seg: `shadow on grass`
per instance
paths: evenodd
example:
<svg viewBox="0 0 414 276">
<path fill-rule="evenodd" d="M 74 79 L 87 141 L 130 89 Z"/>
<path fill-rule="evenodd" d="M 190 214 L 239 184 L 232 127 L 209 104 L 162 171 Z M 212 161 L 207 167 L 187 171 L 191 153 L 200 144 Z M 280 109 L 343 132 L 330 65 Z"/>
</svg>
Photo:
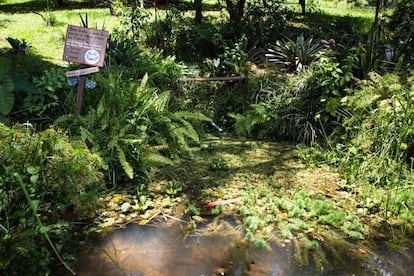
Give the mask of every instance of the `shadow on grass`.
<svg viewBox="0 0 414 276">
<path fill-rule="evenodd" d="M 25 14 L 23 13 L 41 12 L 47 10 L 48 6 L 47 1 L 43 0 L 33 0 L 24 2 L 22 1 L 18 3 L 3 3 L 3 1 L 0 1 L 0 12 L 16 13 Z M 66 10 L 88 8 L 107 8 L 109 14 L 109 3 L 105 2 L 97 4 L 92 4 L 94 3 L 88 1 L 84 2 L 74 1 L 64 1 L 64 5 L 59 6 L 53 1 L 49 1 L 49 8 L 51 11 L 60 10 Z"/>
<path fill-rule="evenodd" d="M 187 197 L 200 204 L 205 204 L 208 200 L 242 196 L 245 190 L 251 187 L 263 187 L 271 185 L 276 188 L 286 185 L 290 185 L 297 171 L 297 154 L 294 146 L 287 143 L 281 143 L 249 141 L 243 141 L 229 137 L 224 137 L 221 139 L 215 138 L 204 141 L 201 149 L 195 152 L 195 157 L 191 159 L 185 159 L 177 166 L 169 166 L 162 169 L 156 179 L 164 179 L 167 181 L 179 182 L 185 184 L 184 192 L 187 194 Z M 279 183 L 271 183 L 273 178 L 281 180 Z"/>
<path fill-rule="evenodd" d="M 300 15 L 296 16 L 290 23 L 288 27 L 289 31 L 287 33 L 290 38 L 294 38 L 303 33 L 306 37 L 311 36 L 323 39 L 327 39 L 334 38 L 340 44 L 353 46 L 358 45 L 364 37 L 369 32 L 372 25 L 372 19 L 363 16 L 343 15 L 333 15 L 327 14 L 322 11 L 316 11 L 311 13 L 307 13 L 305 16 Z"/>
<path fill-rule="evenodd" d="M 42 75 L 45 70 L 54 67 L 60 67 L 53 63 L 46 60 L 42 56 L 33 53 L 25 54 L 16 54 L 10 53 L 10 48 L 0 48 L 0 56 L 9 59 L 12 63 L 12 68 L 11 73 L 16 75 L 27 80 L 31 80 L 33 77 L 37 77 Z"/>
<path fill-rule="evenodd" d="M 4 3 L 4 1 L 0 0 L 0 12 L 17 13 L 24 13 L 41 12 L 47 10 L 48 6 L 46 0 L 35 0 L 16 3 Z M 58 5 L 53 1 L 49 1 L 49 8 L 51 11 L 60 10 L 66 10 L 87 8 L 108 9 L 109 14 L 109 1 L 103 1 L 99 3 L 94 4 L 93 1 L 86 1 L 82 2 L 76 1 L 71 1 L 65 0 L 63 5 Z M 161 10 L 168 9 L 168 7 L 172 5 L 188 11 L 194 9 L 193 3 L 183 3 L 177 2 L 170 5 L 160 5 L 156 7 Z M 214 11 L 220 11 L 223 7 L 218 4 L 213 4 L 203 3 L 203 12 Z M 154 4 L 152 2 L 146 4 L 145 7 L 149 9 L 154 8 Z M 123 6 L 134 6 L 138 4 L 132 4 L 124 3 Z"/>
<path fill-rule="evenodd" d="M 11 61 L 11 69 L 10 73 L 15 85 L 15 99 L 13 108 L 7 116 L 10 122 L 17 123 L 24 123 L 29 121 L 39 129 L 42 129 L 52 122 L 56 116 L 62 115 L 57 111 L 52 113 L 52 108 L 49 108 L 50 112 L 46 116 L 46 113 L 40 115 L 31 111 L 27 106 L 26 101 L 29 95 L 34 95 L 32 101 L 38 101 L 39 105 L 49 103 L 45 99 L 43 95 L 39 94 L 39 89 L 34 84 L 33 80 L 44 75 L 46 70 L 57 69 L 62 68 L 59 66 L 46 60 L 41 56 L 32 53 L 28 54 L 11 54 L 8 48 L 2 48 L 0 51 L 0 57 L 3 57 Z M 63 97 L 64 92 L 59 95 Z"/>
</svg>

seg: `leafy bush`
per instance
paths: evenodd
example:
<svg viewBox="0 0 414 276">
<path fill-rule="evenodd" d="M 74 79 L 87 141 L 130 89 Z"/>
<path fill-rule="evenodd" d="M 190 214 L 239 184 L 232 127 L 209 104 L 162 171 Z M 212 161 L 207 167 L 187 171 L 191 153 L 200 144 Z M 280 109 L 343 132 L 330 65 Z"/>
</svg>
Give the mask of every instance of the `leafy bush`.
<svg viewBox="0 0 414 276">
<path fill-rule="evenodd" d="M 412 63 L 413 62 L 414 48 L 414 42 L 413 38 L 414 34 L 414 24 L 413 20 L 414 14 L 414 2 L 409 0 L 402 0 L 398 1 L 397 5 L 391 17 L 388 27 L 391 31 L 393 33 L 391 41 L 394 43 L 398 50 L 400 55 L 405 55 L 405 60 Z"/>
<path fill-rule="evenodd" d="M 0 225 L 1 230 L 0 251 L 0 272 L 5 275 L 40 274 L 47 274 L 49 270 L 57 261 L 55 253 L 43 237 L 47 237 L 54 242 L 55 246 L 62 254 L 65 260 L 71 262 L 76 251 L 77 246 L 82 239 L 80 236 L 75 239 L 77 244 L 73 244 L 73 238 L 79 230 L 79 224 L 72 224 L 73 221 L 84 222 L 92 218 L 95 210 L 97 191 L 102 185 L 102 163 L 100 157 L 91 153 L 81 141 L 72 139 L 70 142 L 65 133 L 57 129 L 50 129 L 37 133 L 28 125 L 8 128 L 0 124 L 0 192 Z"/>
<path fill-rule="evenodd" d="M 165 56 L 161 50 L 138 46 L 138 42 L 134 41 L 131 37 L 127 37 L 121 33 L 111 37 L 109 44 L 107 64 L 112 67 L 116 67 L 119 73 L 122 75 L 122 79 L 138 79 L 148 75 L 148 81 L 151 85 L 159 88 L 162 90 L 176 88 L 178 79 L 182 74 L 182 70 L 183 66 L 177 62 L 174 56 Z"/>
<path fill-rule="evenodd" d="M 249 44 L 246 38 L 242 37 L 239 41 L 235 42 L 231 42 L 229 46 L 225 46 L 223 54 L 219 54 L 217 58 L 212 59 L 208 58 L 204 61 L 205 65 L 202 68 L 203 73 L 202 74 L 207 76 L 211 75 L 216 76 L 242 76 L 247 77 L 249 67 L 252 67 L 253 61 L 259 59 L 261 51 L 255 45 L 249 48 Z"/>
<path fill-rule="evenodd" d="M 117 70 L 111 71 L 108 67 L 108 71 L 96 75 L 96 79 L 100 86 L 94 93 L 96 102 L 85 115 L 74 120 L 70 117 L 61 118 L 60 124 L 69 124 L 73 134 L 80 135 L 91 147 L 95 151 L 100 153 L 108 166 L 108 176 L 110 181 L 115 184 L 130 182 L 133 179 L 147 177 L 155 164 L 170 164 L 174 158 L 181 154 L 188 153 L 189 148 L 188 141 L 198 142 L 199 138 L 197 133 L 191 124 L 191 120 L 210 120 L 203 115 L 195 112 L 173 111 L 169 108 L 170 93 L 167 91 L 159 92 L 157 88 L 149 86 L 149 78 L 146 74 L 141 81 L 124 80 Z"/>
<path fill-rule="evenodd" d="M 328 141 L 333 146 L 327 155 L 327 159 L 338 167 L 346 179 L 348 184 L 363 188 L 362 199 L 367 198 L 362 204 L 378 204 L 377 209 L 381 209 L 384 220 L 391 216 L 399 217 L 409 223 L 413 222 L 412 208 L 414 201 L 412 189 L 414 181 L 412 171 L 414 167 L 414 128 L 413 124 L 414 110 L 414 79 L 412 71 L 407 79 L 392 74 L 381 76 L 375 73 L 371 73 L 368 79 L 359 82 L 357 87 L 349 91 L 348 95 L 341 99 L 343 121 L 342 125 L 338 127 Z"/>
<path fill-rule="evenodd" d="M 333 39 L 336 44 L 342 45 L 346 48 L 350 48 L 355 47 L 362 43 L 366 42 L 366 35 L 372 27 L 372 20 L 368 17 L 361 17 L 349 15 L 340 16 L 338 15 L 333 16 L 320 11 L 312 13 L 308 13 L 306 17 L 301 21 L 311 27 L 308 29 L 301 29 L 301 32 L 305 32 L 306 36 L 316 37 L 322 39 L 329 40 Z"/>
<path fill-rule="evenodd" d="M 209 57 L 215 57 L 223 52 L 225 41 L 221 28 L 223 23 L 214 21 L 211 24 L 203 23 L 196 25 L 188 19 L 185 18 L 185 23 L 179 25 L 174 31 L 177 37 L 174 54 L 182 60 L 191 61 L 200 61 Z"/>
<path fill-rule="evenodd" d="M 15 85 L 14 93 L 16 94 L 16 100 L 12 110 L 9 115 L 11 120 L 17 122 L 31 122 L 38 129 L 45 129 L 59 116 L 72 112 L 74 109 L 74 96 L 75 90 L 70 87 L 67 83 L 67 79 L 65 75 L 66 69 L 59 67 L 51 67 L 51 68 L 43 70 L 41 74 L 29 81 L 16 74 L 11 75 Z"/>
<path fill-rule="evenodd" d="M 246 36 L 248 41 L 255 41 L 258 47 L 263 47 L 267 44 L 272 42 L 281 37 L 281 34 L 285 32 L 288 20 L 293 19 L 293 12 L 276 1 L 269 1 L 266 6 L 263 1 L 256 1 L 246 6 L 244 15 L 241 20 L 241 26 L 239 26 L 240 36 Z"/>
<path fill-rule="evenodd" d="M 347 112 L 341 112 L 345 116 L 342 126 L 337 128 L 335 134 L 342 134 L 335 137 L 335 142 L 347 145 L 348 149 L 348 161 L 340 163 L 348 167 L 352 162 L 355 169 L 350 175 L 354 181 L 369 183 L 376 185 L 388 185 L 403 176 L 409 167 L 406 167 L 408 161 L 409 166 L 413 165 L 411 159 L 414 155 L 412 151 L 414 147 L 414 135 L 412 123 L 413 117 L 413 99 L 412 101 L 414 79 L 412 76 L 406 80 L 400 79 L 396 74 L 381 76 L 372 72 L 369 79 L 360 82 L 357 88 L 350 90 L 348 95 L 341 99 L 342 108 Z"/>
<path fill-rule="evenodd" d="M 142 51 L 137 42 L 130 38 L 121 36 L 111 35 L 108 41 L 108 49 L 107 56 L 110 63 L 114 63 L 120 70 L 124 67 L 131 67 L 139 60 L 139 56 Z"/>
<path fill-rule="evenodd" d="M 344 89 L 349 86 L 353 78 L 352 72 L 345 71 L 346 67 L 340 65 L 334 57 L 323 56 L 310 65 L 308 69 L 300 71 L 297 75 L 287 76 L 283 84 L 280 80 L 263 82 L 258 92 L 258 101 L 250 106 L 251 108 L 243 114 L 231 114 L 235 122 L 236 133 L 252 135 L 254 137 L 294 140 L 306 144 L 311 144 L 331 131 L 336 120 L 341 97 L 344 93 Z"/>
</svg>

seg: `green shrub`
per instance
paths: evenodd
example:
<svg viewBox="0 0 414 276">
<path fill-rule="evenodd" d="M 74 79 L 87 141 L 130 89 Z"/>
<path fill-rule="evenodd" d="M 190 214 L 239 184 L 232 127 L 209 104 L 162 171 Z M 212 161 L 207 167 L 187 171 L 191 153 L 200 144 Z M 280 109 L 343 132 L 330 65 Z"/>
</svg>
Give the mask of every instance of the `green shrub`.
<svg viewBox="0 0 414 276">
<path fill-rule="evenodd" d="M 146 74 L 141 81 L 125 80 L 118 70 L 111 71 L 109 67 L 104 73 L 95 75 L 96 80 L 100 85 L 94 92 L 95 102 L 83 116 L 74 119 L 69 116 L 60 119 L 60 124 L 67 124 L 72 131 L 72 135 L 79 135 L 95 151 L 100 153 L 108 167 L 108 178 L 113 184 L 126 183 L 130 182 L 134 179 L 146 178 L 154 165 L 165 164 L 171 164 L 171 160 L 183 154 L 189 154 L 189 142 L 199 143 L 199 137 L 191 122 L 201 120 L 210 120 L 205 116 L 199 113 L 173 110 L 169 107 L 170 91 L 160 91 L 149 84 L 149 78 Z"/>
<path fill-rule="evenodd" d="M 349 114 L 344 119 L 342 125 L 336 130 L 336 134 L 343 133 L 333 137 L 335 142 L 347 145 L 348 149 L 355 149 L 348 151 L 349 161 L 345 162 L 341 161 L 344 166 L 349 166 L 351 162 L 359 168 L 351 176 L 359 181 L 376 185 L 388 185 L 403 177 L 409 168 L 406 161 L 411 166 L 412 151 L 414 147 L 413 114 L 413 77 L 404 80 L 393 74 L 382 76 L 371 72 L 369 79 L 360 82 L 357 88 L 348 91 L 348 95 L 341 99 L 342 106 L 347 112 L 342 114 Z"/>
<path fill-rule="evenodd" d="M 242 17 L 240 26 L 235 27 L 239 29 L 234 32 L 240 32 L 240 37 L 245 35 L 248 41 L 254 41 L 259 47 L 263 47 L 277 39 L 281 38 L 281 34 L 286 31 L 288 20 L 293 19 L 293 12 L 276 1 L 269 1 L 267 5 L 264 5 L 262 1 L 254 1 L 254 3 L 249 3 L 245 9 L 244 15 Z M 226 27 L 231 29 L 231 26 Z"/>
<path fill-rule="evenodd" d="M 100 157 L 91 153 L 81 141 L 73 140 L 69 141 L 68 137 L 63 131 L 51 128 L 41 132 L 34 132 L 30 125 L 18 126 L 9 128 L 0 123 L 0 227 L 0 273 L 7 275 L 17 275 L 28 274 L 32 275 L 47 274 L 50 269 L 57 261 L 56 255 L 44 237 L 48 236 L 53 241 L 55 246 L 67 262 L 73 262 L 77 247 L 82 240 L 80 230 L 81 222 L 86 222 L 94 217 L 96 205 L 97 190 L 102 186 L 102 163 Z"/>
<path fill-rule="evenodd" d="M 414 103 L 413 99 L 414 93 L 414 80 L 412 71 L 407 78 L 402 78 L 395 74 L 381 76 L 375 73 L 369 74 L 369 79 L 360 81 L 356 87 L 348 91 L 348 95 L 341 99 L 343 122 L 335 130 L 328 141 L 332 145 L 332 149 L 326 154 L 327 159 L 341 171 L 347 183 L 361 188 L 361 206 L 368 208 L 374 207 L 382 211 L 383 219 L 387 221 L 390 216 L 401 218 L 409 223 L 413 218 L 406 215 L 413 211 L 411 207 L 414 201 L 412 190 L 414 180 L 412 172 L 414 165 Z"/>
<path fill-rule="evenodd" d="M 178 80 L 178 78 L 182 76 L 183 67 L 181 63 L 177 62 L 175 56 L 165 56 L 161 50 L 148 48 L 139 46 L 137 42 L 130 37 L 126 37 L 122 34 L 118 34 L 118 36 L 114 36 L 110 39 L 107 60 L 109 70 L 117 70 L 119 75 L 125 80 L 134 79 L 139 79 L 144 77 L 144 75 L 148 75 L 148 82 L 153 86 L 163 90 L 176 88 Z"/>
<path fill-rule="evenodd" d="M 413 63 L 414 47 L 414 43 L 413 39 L 414 33 L 414 23 L 413 19 L 414 15 L 414 2 L 410 0 L 402 0 L 398 1 L 397 5 L 391 17 L 388 27 L 392 33 L 392 37 L 391 41 L 397 48 L 399 56 L 404 54 L 404 59 L 409 63 Z"/>
<path fill-rule="evenodd" d="M 344 90 L 353 80 L 353 74 L 338 62 L 335 57 L 321 56 L 305 70 L 301 70 L 297 75 L 285 75 L 285 80 L 281 84 L 281 80 L 263 82 L 258 92 L 257 102 L 251 104 L 249 109 L 242 114 L 229 114 L 235 121 L 235 129 L 237 133 L 250 135 L 254 137 L 288 140 L 292 140 L 310 145 L 319 139 L 323 139 L 325 135 L 330 133 L 336 123 L 341 96 L 345 94 Z"/>
<path fill-rule="evenodd" d="M 45 70 L 41 76 L 33 79 L 33 85 L 37 88 L 36 90 L 26 94 L 24 98 L 21 111 L 27 111 L 28 113 L 27 117 L 30 119 L 41 118 L 49 118 L 50 121 L 61 115 L 73 112 L 74 105 L 74 101 L 67 101 L 71 96 L 74 98 L 74 92 L 68 84 L 65 74 L 68 69 L 57 67 L 56 68 L 52 67 L 51 69 Z"/>
</svg>

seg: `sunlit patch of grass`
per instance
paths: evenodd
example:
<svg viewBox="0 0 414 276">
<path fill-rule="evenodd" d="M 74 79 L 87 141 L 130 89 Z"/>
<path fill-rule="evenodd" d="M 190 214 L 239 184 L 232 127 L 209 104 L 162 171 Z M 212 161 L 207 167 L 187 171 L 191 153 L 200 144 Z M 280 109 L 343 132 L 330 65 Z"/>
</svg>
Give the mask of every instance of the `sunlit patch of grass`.
<svg viewBox="0 0 414 276">
<path fill-rule="evenodd" d="M 116 17 L 110 16 L 108 7 L 104 9 L 77 9 L 50 11 L 51 15 L 55 17 L 57 21 L 54 26 L 45 26 L 44 21 L 39 15 L 32 13 L 0 13 L 0 22 L 4 22 L 3 26 L 0 23 L 0 48 L 11 48 L 6 39 L 8 37 L 24 39 L 31 44 L 33 53 L 43 57 L 43 59 L 58 64 L 65 64 L 62 60 L 64 41 L 66 30 L 68 24 L 81 26 L 80 14 L 84 15 L 88 14 L 89 27 L 101 29 L 104 28 L 107 30 L 112 31 L 119 23 L 120 18 Z"/>
</svg>

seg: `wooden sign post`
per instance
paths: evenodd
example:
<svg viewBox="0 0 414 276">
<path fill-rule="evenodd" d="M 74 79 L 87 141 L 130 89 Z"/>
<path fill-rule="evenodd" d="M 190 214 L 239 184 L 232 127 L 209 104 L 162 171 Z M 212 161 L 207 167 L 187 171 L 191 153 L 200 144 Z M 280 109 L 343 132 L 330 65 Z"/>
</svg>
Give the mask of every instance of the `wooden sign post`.
<svg viewBox="0 0 414 276">
<path fill-rule="evenodd" d="M 108 37 L 109 33 L 105 31 L 82 27 L 72 25 L 68 25 L 66 34 L 64 50 L 63 56 L 63 60 L 76 63 L 81 64 L 83 68 L 79 70 L 71 71 L 67 72 L 65 76 L 70 77 L 79 76 L 78 89 L 77 88 L 76 107 L 75 114 L 80 116 L 81 112 L 83 94 L 85 86 L 85 75 L 100 71 L 98 67 L 103 67 Z M 88 66 L 94 66 L 92 67 L 86 67 Z"/>
</svg>

